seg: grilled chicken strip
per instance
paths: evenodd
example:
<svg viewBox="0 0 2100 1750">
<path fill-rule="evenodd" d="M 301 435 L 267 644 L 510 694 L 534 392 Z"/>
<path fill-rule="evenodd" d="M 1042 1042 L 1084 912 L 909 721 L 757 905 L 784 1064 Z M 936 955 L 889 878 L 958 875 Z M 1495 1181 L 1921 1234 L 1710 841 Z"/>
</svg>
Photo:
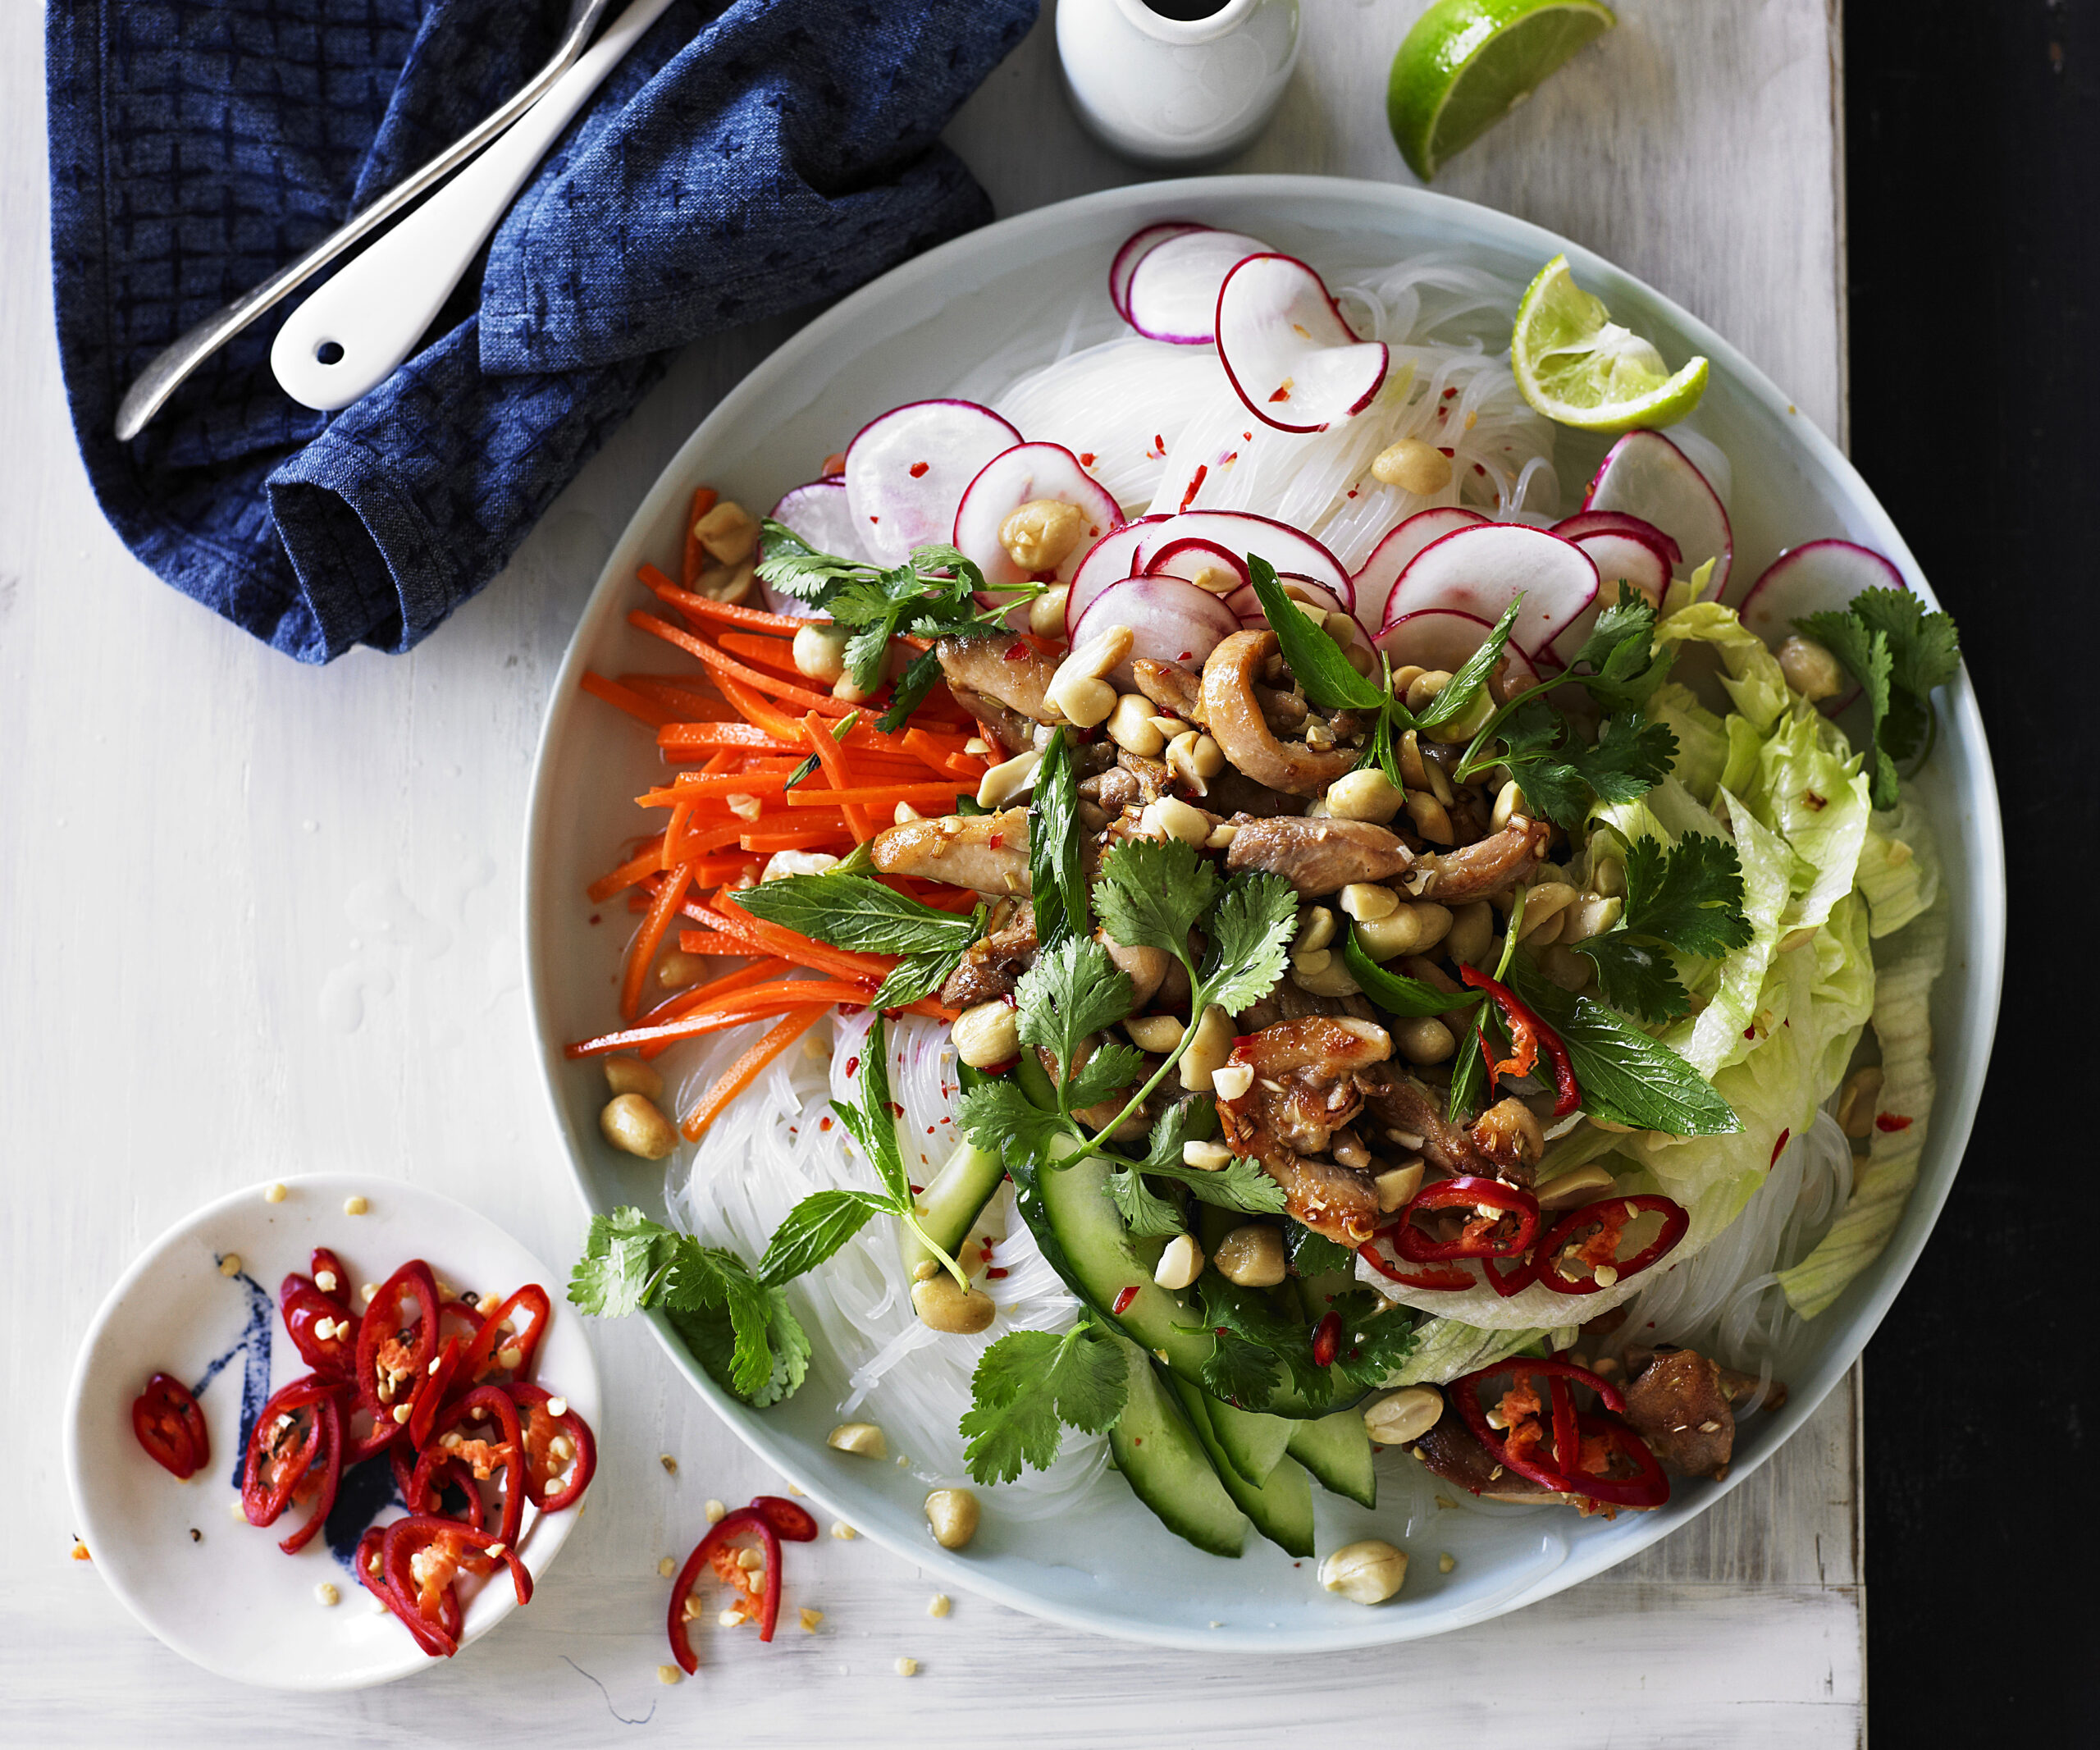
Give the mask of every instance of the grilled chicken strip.
<svg viewBox="0 0 2100 1750">
<path fill-rule="evenodd" d="M 1300 796 L 1318 796 L 1357 764 L 1357 750 L 1338 747 L 1318 752 L 1303 742 L 1280 740 L 1268 722 L 1257 688 L 1267 660 L 1280 648 L 1273 631 L 1249 629 L 1228 636 L 1209 654 L 1203 671 L 1201 703 L 1206 724 L 1233 767 L 1269 788 Z"/>
<path fill-rule="evenodd" d="M 1527 880 L 1544 857 L 1550 838 L 1550 827 L 1516 815 L 1500 832 L 1453 852 L 1427 854 L 1417 860 L 1404 884 L 1411 895 L 1452 907 L 1497 895 Z"/>
<path fill-rule="evenodd" d="M 1757 1378 L 1723 1367 L 1689 1349 L 1655 1351 L 1628 1350 L 1626 1421 L 1642 1437 L 1666 1471 L 1688 1477 L 1725 1478 L 1732 1458 L 1736 1410 L 1748 1408 L 1759 1392 Z M 1785 1403 L 1787 1387 L 1775 1380 L 1764 1391 L 1764 1407 L 1775 1410 Z"/>
<path fill-rule="evenodd" d="M 1478 1149 L 1467 1130 L 1447 1121 L 1444 1102 L 1413 1076 L 1381 1066 L 1359 1071 L 1356 1082 L 1382 1145 L 1421 1154 L 1426 1161 L 1447 1175 L 1476 1174 L 1492 1177 L 1495 1167 Z"/>
<path fill-rule="evenodd" d="M 1236 1152 L 1258 1160 L 1285 1190 L 1290 1214 L 1304 1225 L 1344 1245 L 1356 1246 L 1370 1238 L 1379 1216 L 1376 1192 L 1368 1175 L 1317 1157 L 1327 1149 L 1334 1131 L 1349 1122 L 1363 1105 L 1356 1073 L 1390 1057 L 1391 1038 L 1381 1026 L 1352 1017 L 1318 1016 L 1279 1023 L 1237 1041 L 1227 1066 L 1246 1064 L 1254 1073 L 1247 1091 L 1236 1099 L 1220 1095 L 1216 1102 L 1226 1140 Z"/>
<path fill-rule="evenodd" d="M 883 873 L 948 883 L 997 897 L 1029 895 L 1032 887 L 1028 857 L 1029 827 L 1027 808 L 1016 806 L 991 816 L 934 817 L 887 828 L 873 839 L 870 850 L 874 866 Z"/>
<path fill-rule="evenodd" d="M 1058 665 L 1029 640 L 1017 634 L 942 638 L 934 647 L 949 688 L 965 710 L 984 720 L 981 703 L 987 700 L 1033 722 L 1048 724 L 1059 720 L 1047 701 L 1047 690 Z"/>
<path fill-rule="evenodd" d="M 987 934 L 971 945 L 941 986 L 938 1000 L 947 1008 L 961 1009 L 1012 994 L 1020 977 L 1032 962 L 1037 944 L 1032 905 L 1008 902 L 993 913 Z"/>
<path fill-rule="evenodd" d="M 1301 895 L 1310 898 L 1331 893 L 1352 883 L 1373 883 L 1408 870 L 1417 859 L 1395 833 L 1371 822 L 1321 817 L 1280 816 L 1261 820 L 1240 816 L 1234 823 L 1238 829 L 1226 857 L 1228 871 L 1251 869 L 1283 875 Z"/>
</svg>

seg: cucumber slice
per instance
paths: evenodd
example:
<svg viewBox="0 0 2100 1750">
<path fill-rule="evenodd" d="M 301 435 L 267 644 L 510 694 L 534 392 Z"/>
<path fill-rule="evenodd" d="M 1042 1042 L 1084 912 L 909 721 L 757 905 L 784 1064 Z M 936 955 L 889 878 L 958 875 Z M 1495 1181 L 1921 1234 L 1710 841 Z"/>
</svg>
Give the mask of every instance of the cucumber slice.
<svg viewBox="0 0 2100 1750">
<path fill-rule="evenodd" d="M 1372 1447 L 1360 1412 L 1352 1408 L 1315 1420 L 1290 1423 L 1289 1455 L 1300 1464 L 1327 1490 L 1352 1500 L 1367 1508 L 1375 1506 L 1376 1492 Z"/>
<path fill-rule="evenodd" d="M 1205 1405 L 1212 1433 L 1230 1464 L 1246 1482 L 1258 1488 L 1266 1483 L 1285 1453 L 1296 1428 L 1312 1428 L 1318 1424 L 1298 1423 L 1282 1418 L 1244 1410 L 1211 1396 Z"/>
<path fill-rule="evenodd" d="M 965 1142 L 958 1147 L 915 1202 L 920 1222 L 933 1241 L 953 1257 L 1003 1179 L 1004 1167 L 998 1158 Z M 908 1278 L 921 1261 L 936 1261 L 917 1231 L 900 1222 L 900 1249 Z"/>
<path fill-rule="evenodd" d="M 1148 1357 L 1134 1344 L 1123 1343 L 1129 1364 L 1129 1388 L 1124 1410 L 1109 1437 L 1114 1461 L 1134 1492 L 1169 1529 L 1209 1554 L 1236 1558 L 1242 1553 L 1246 1521 L 1212 1468 L 1212 1460 Z"/>
<path fill-rule="evenodd" d="M 1212 1401 L 1198 1388 L 1177 1378 L 1174 1387 L 1227 1492 L 1259 1532 L 1292 1556 L 1305 1559 L 1314 1554 L 1315 1536 L 1310 1484 L 1307 1471 L 1287 1456 L 1281 1460 L 1265 1483 L 1257 1488 L 1236 1473 L 1218 1442 L 1208 1414 Z"/>
<path fill-rule="evenodd" d="M 1137 1238 L 1129 1231 L 1107 1191 L 1108 1164 L 1095 1156 L 1054 1166 L 1010 1161 L 1018 1190 L 1020 1207 L 1053 1268 L 1102 1315 L 1166 1365 L 1180 1380 L 1198 1387 L 1214 1344 L 1192 1292 L 1162 1290 L 1153 1279 L 1164 1240 Z M 1269 1415 L 1294 1419 L 1322 1415 L 1290 1386 L 1283 1386 L 1265 1408 Z"/>
</svg>

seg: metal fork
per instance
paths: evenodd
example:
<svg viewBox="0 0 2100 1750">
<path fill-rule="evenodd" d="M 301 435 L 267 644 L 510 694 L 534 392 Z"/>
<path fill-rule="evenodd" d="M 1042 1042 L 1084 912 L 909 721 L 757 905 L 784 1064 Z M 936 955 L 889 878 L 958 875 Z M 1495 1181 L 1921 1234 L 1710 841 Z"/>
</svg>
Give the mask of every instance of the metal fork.
<svg viewBox="0 0 2100 1750">
<path fill-rule="evenodd" d="M 119 440 L 128 441 L 143 431 L 180 386 L 203 361 L 317 272 L 419 198 L 500 136 L 537 103 L 582 54 L 613 0 L 571 0 L 564 34 L 554 56 L 534 76 L 475 127 L 390 190 L 296 260 L 181 336 L 153 359 L 130 387 L 117 410 L 113 428 Z"/>
</svg>

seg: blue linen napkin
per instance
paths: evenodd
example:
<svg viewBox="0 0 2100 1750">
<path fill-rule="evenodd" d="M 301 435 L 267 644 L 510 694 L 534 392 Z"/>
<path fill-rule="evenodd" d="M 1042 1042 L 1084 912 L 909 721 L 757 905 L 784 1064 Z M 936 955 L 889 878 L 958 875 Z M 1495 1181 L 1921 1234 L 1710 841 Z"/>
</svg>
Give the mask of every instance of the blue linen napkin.
<svg viewBox="0 0 2100 1750">
<path fill-rule="evenodd" d="M 360 642 L 399 652 L 417 644 L 498 570 L 558 492 L 660 376 L 673 350 L 707 332 L 829 298 L 992 216 L 986 195 L 937 136 L 957 106 L 1030 27 L 1038 0 L 739 0 L 726 10 L 676 0 L 548 157 L 418 353 L 380 388 L 335 416 L 312 413 L 278 391 L 267 357 L 281 315 L 267 316 L 201 369 L 139 439 L 122 445 L 109 431 L 118 399 L 138 372 L 173 338 L 277 268 L 490 112 L 553 53 L 565 0 L 48 0 L 47 39 L 54 273 L 59 345 L 75 431 L 98 501 L 130 549 L 168 583 L 300 661 L 326 662 Z"/>
</svg>

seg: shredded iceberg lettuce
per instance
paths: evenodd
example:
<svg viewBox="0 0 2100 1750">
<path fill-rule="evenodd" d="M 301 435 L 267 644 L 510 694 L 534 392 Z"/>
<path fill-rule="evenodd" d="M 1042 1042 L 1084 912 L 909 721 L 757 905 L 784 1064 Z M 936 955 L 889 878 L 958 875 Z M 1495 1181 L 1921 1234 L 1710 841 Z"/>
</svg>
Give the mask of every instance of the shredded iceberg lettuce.
<svg viewBox="0 0 2100 1750">
<path fill-rule="evenodd" d="M 1856 883 L 1872 912 L 1871 934 L 1879 940 L 1903 928 L 1932 907 L 1939 892 L 1940 866 L 1932 837 L 1916 805 L 1905 798 L 1895 810 L 1873 815 L 1860 859 Z"/>
</svg>

